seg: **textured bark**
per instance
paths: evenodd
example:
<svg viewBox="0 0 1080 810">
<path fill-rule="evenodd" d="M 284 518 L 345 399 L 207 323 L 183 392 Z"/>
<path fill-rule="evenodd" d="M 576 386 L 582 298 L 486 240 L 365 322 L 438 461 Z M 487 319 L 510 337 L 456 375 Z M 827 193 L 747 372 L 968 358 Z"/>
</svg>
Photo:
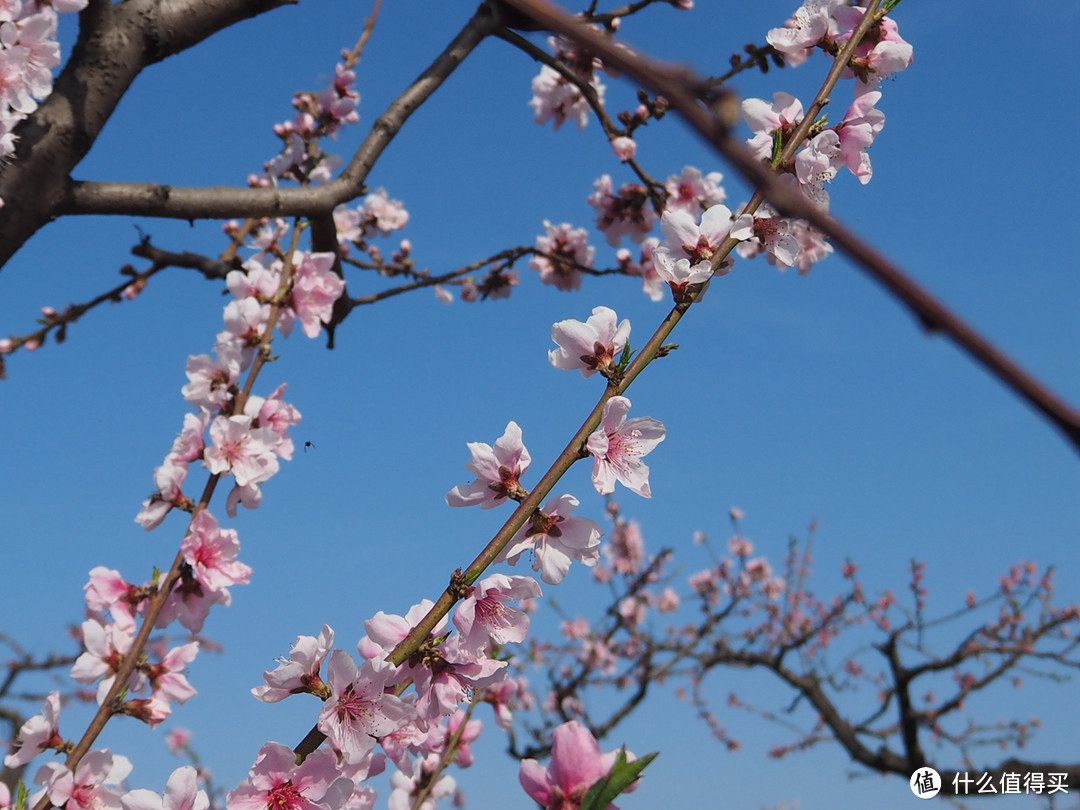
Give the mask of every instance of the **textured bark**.
<svg viewBox="0 0 1080 810">
<path fill-rule="evenodd" d="M 80 33 L 70 59 L 59 76 L 48 99 L 14 130 L 18 138 L 16 154 L 0 175 L 0 195 L 6 203 L 0 211 L 0 267 L 6 262 L 30 236 L 61 212 L 69 195 L 69 172 L 86 156 L 118 103 L 143 68 L 190 47 L 232 24 L 298 0 L 127 0 L 114 4 L 109 0 L 93 0 L 80 15 Z"/>
</svg>

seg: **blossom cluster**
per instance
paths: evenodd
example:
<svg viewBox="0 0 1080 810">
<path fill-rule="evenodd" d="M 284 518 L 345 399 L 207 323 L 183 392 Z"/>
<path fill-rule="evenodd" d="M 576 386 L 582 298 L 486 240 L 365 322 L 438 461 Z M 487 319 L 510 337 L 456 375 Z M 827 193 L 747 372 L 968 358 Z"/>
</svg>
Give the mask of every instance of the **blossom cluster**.
<svg viewBox="0 0 1080 810">
<path fill-rule="evenodd" d="M 588 100 L 577 85 L 558 70 L 549 65 L 543 65 L 540 72 L 532 81 L 532 97 L 528 105 L 533 108 L 535 122 L 542 125 L 550 120 L 557 131 L 566 120 L 576 121 L 579 129 L 584 129 L 587 123 L 590 109 Z M 554 50 L 554 61 L 581 82 L 589 86 L 597 103 L 602 103 L 605 89 L 596 72 L 603 67 L 601 61 L 571 41 L 561 37 L 551 37 L 548 44 Z"/>
<path fill-rule="evenodd" d="M 316 147 L 320 138 L 327 136 L 333 138 L 344 125 L 358 122 L 359 118 L 356 108 L 359 103 L 359 95 L 353 87 L 356 76 L 352 70 L 339 62 L 336 66 L 332 83 L 318 93 L 298 92 L 293 99 L 293 105 L 297 112 L 293 119 L 274 125 L 274 132 L 283 142 L 282 151 L 264 164 L 264 175 L 249 177 L 249 185 L 276 185 L 282 180 L 287 179 L 302 183 L 321 183 L 330 180 L 332 171 L 342 163 L 339 156 L 326 154 Z"/>
<path fill-rule="evenodd" d="M 554 585 L 562 582 L 574 560 L 591 568 L 600 560 L 601 527 L 593 520 L 573 515 L 580 502 L 573 495 L 563 494 L 548 500 L 543 507 L 535 511 L 502 549 L 495 560 L 515 565 L 526 552 L 532 554 L 533 570 L 540 572 L 543 582 Z M 612 396 L 606 400 L 599 427 L 591 434 L 581 451 L 593 460 L 592 481 L 597 492 L 604 495 L 613 492 L 617 481 L 642 497 L 651 497 L 648 467 L 641 459 L 666 437 L 664 425 L 649 417 L 626 419 L 632 403 L 624 396 Z M 494 446 L 478 442 L 468 444 L 472 458 L 466 466 L 477 478 L 469 484 L 456 486 L 445 495 L 447 504 L 454 507 L 478 505 L 486 510 L 511 500 L 520 502 L 529 495 L 520 480 L 532 459 L 523 442 L 521 428 L 512 420 Z M 597 307 L 585 322 L 569 319 L 553 324 L 551 335 L 558 348 L 549 352 L 549 363 L 560 370 L 579 370 L 584 378 L 599 372 L 610 380 L 618 376 L 620 362 L 626 351 L 631 327 L 628 320 L 619 321 L 615 312 L 608 307 Z"/>
<path fill-rule="evenodd" d="M 644 292 L 655 301 L 663 298 L 663 284 L 670 286 L 677 302 L 701 292 L 713 274 L 730 271 L 730 260 L 714 268 L 708 259 L 722 240 L 730 235 L 742 259 L 761 255 L 781 269 L 796 267 L 801 274 L 834 251 L 819 232 L 801 219 L 781 217 L 766 204 L 751 213 L 742 206 L 733 213 L 723 206 L 726 197 L 719 172 L 706 173 L 687 165 L 680 176 L 670 176 L 664 184 L 652 180 L 617 185 L 607 173 L 597 179 L 587 201 L 595 210 L 596 226 L 613 248 L 625 237 L 642 246 L 639 259 L 621 247 L 615 257 L 621 272 L 642 277 Z M 884 126 L 884 115 L 878 108 L 881 81 L 912 64 L 912 46 L 901 38 L 894 20 L 884 17 L 873 24 L 850 58 L 844 76 L 855 80 L 855 98 L 840 122 L 830 127 L 817 121 L 791 161 L 782 166 L 775 162 L 804 117 L 802 104 L 790 94 L 776 92 L 772 102 L 753 98 L 744 100 L 741 111 L 753 134 L 747 145 L 754 155 L 790 177 L 797 188 L 815 205 L 827 210 L 830 198 L 825 186 L 845 167 L 864 185 L 873 176 L 868 150 Z M 862 20 L 864 9 L 841 0 L 806 0 L 785 25 L 768 31 L 767 40 L 791 66 L 800 64 L 817 48 L 835 57 Z M 572 117 L 584 128 L 590 108 L 579 87 L 546 64 L 533 82 L 533 105 L 539 124 L 553 119 L 556 127 Z M 537 249 L 544 252 L 573 238 L 573 248 L 565 253 L 591 269 L 593 254 L 584 230 L 545 221 L 546 236 L 537 237 Z M 582 82 L 593 82 L 601 61 L 559 39 L 550 39 L 556 61 L 570 66 Z M 558 263 L 538 256 L 530 262 L 542 281 L 565 291 L 579 288 L 581 278 L 571 262 Z M 660 118 L 666 102 L 659 98 L 652 105 L 639 93 L 640 107 L 617 116 L 627 127 L 626 133 L 653 117 Z M 620 161 L 631 161 L 637 150 L 633 139 L 608 128 L 611 145 Z M 664 244 L 649 235 L 658 221 L 666 239 Z M 699 243 L 687 240 L 700 217 Z"/>
<path fill-rule="evenodd" d="M 5 0 L 0 6 L 0 166 L 15 153 L 16 139 L 13 131 L 17 124 L 37 109 L 39 101 L 45 99 L 52 91 L 52 69 L 60 63 L 60 49 L 57 40 L 58 13 L 78 12 L 86 7 L 88 0 Z"/>
<path fill-rule="evenodd" d="M 298 636 L 288 659 L 264 674 L 264 684 L 251 690 L 255 698 L 273 704 L 296 694 L 313 694 L 323 701 L 316 724 L 329 746 L 312 753 L 299 766 L 291 749 L 273 741 L 263 746 L 249 776 L 227 797 L 228 810 L 263 810 L 268 806 L 279 806 L 290 790 L 323 810 L 372 807 L 377 794 L 366 781 L 392 765 L 390 808 L 407 808 L 434 779 L 434 798 L 456 794 L 454 778 L 442 774 L 441 760 L 447 756 L 462 768 L 472 764 L 470 744 L 479 735 L 483 724 L 459 707 L 470 698 L 494 704 L 501 725 L 509 725 L 519 689 L 506 679 L 507 662 L 493 656 L 505 644 L 522 642 L 528 629 L 529 616 L 509 603 L 539 597 L 541 587 L 529 577 L 494 574 L 468 587 L 450 622 L 443 616 L 416 653 L 398 667 L 386 658 L 432 608 L 432 602 L 423 599 L 403 616 L 380 612 L 365 622 L 366 635 L 357 643 L 358 660 L 343 649 L 334 649 L 334 631 L 326 625 L 317 637 Z"/>
</svg>

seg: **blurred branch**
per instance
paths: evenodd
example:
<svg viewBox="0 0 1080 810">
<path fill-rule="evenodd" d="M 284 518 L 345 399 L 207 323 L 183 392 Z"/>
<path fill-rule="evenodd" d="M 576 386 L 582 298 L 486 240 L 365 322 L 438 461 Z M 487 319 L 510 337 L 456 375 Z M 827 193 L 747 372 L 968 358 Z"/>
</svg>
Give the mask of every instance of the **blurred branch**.
<svg viewBox="0 0 1080 810">
<path fill-rule="evenodd" d="M 543 0 L 501 0 L 538 25 L 568 37 L 661 96 L 750 183 L 761 190 L 768 201 L 783 214 L 807 220 L 836 243 L 859 266 L 917 317 L 929 332 L 943 332 L 964 351 L 1051 421 L 1076 449 L 1080 450 L 1080 413 L 1065 403 L 862 239 L 787 186 L 768 166 L 757 161 L 731 131 L 738 120 L 738 107 L 733 94 L 717 91 L 687 68 L 661 64 L 622 47 Z"/>
</svg>

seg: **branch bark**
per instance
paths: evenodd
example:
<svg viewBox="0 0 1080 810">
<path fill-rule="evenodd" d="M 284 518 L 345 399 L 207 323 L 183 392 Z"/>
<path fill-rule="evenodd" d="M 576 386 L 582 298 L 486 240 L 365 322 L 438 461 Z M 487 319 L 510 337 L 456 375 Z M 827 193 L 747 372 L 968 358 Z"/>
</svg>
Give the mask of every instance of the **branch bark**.
<svg viewBox="0 0 1080 810">
<path fill-rule="evenodd" d="M 80 31 L 70 59 L 56 81 L 52 92 L 42 105 L 16 128 L 17 146 L 15 157 L 0 173 L 0 196 L 8 202 L 0 211 L 0 267 L 39 229 L 62 212 L 70 192 L 69 174 L 92 147 L 109 117 L 138 74 L 146 67 L 194 45 L 232 24 L 298 0 L 128 0 L 122 3 L 93 2 L 79 15 Z"/>
<path fill-rule="evenodd" d="M 427 69 L 382 113 L 341 174 L 325 185 L 295 188 L 179 187 L 150 183 L 69 181 L 63 201 L 56 209 L 57 215 L 114 214 L 191 220 L 204 218 L 221 219 L 272 216 L 320 217 L 329 214 L 335 206 L 363 194 L 364 182 L 374 163 L 408 119 L 443 83 L 474 48 L 497 28 L 498 22 L 487 6 L 481 6 L 461 31 Z"/>
</svg>

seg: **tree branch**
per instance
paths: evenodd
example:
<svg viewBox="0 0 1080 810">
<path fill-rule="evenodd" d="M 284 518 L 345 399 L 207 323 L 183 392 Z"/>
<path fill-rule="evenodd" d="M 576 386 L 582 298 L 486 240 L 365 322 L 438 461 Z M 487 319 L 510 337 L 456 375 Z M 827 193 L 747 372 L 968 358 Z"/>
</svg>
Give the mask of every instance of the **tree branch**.
<svg viewBox="0 0 1080 810">
<path fill-rule="evenodd" d="M 17 140 L 16 156 L 0 173 L 0 196 L 10 202 L 0 210 L 0 267 L 41 227 L 65 211 L 69 194 L 69 174 L 92 147 L 105 124 L 137 75 L 147 66 L 190 47 L 232 24 L 298 0 L 129 0 L 123 3 L 91 3 L 80 15 L 80 33 L 71 56 L 45 102 L 14 130 Z"/>
<path fill-rule="evenodd" d="M 149 183 L 69 181 L 63 202 L 55 213 L 62 215 L 91 214 L 113 214 L 194 220 L 202 218 L 223 219 L 235 217 L 292 216 L 309 217 L 326 216 L 336 206 L 363 193 L 365 179 L 374 163 L 411 115 L 433 94 L 474 48 L 497 28 L 496 18 L 486 6 L 481 6 L 457 36 L 424 72 L 378 118 L 342 173 L 331 182 L 315 187 L 291 188 L 181 187 Z"/>
<path fill-rule="evenodd" d="M 915 315 L 929 331 L 941 331 L 969 355 L 1051 421 L 1076 449 L 1080 449 L 1080 413 L 1065 403 L 862 239 L 784 184 L 768 166 L 756 160 L 730 131 L 739 118 L 735 97 L 727 93 L 719 95 L 687 68 L 660 65 L 593 31 L 544 0 L 500 0 L 540 26 L 573 39 L 616 68 L 667 99 L 674 110 L 739 171 L 748 182 L 761 189 L 770 203 L 784 214 L 805 219 L 832 239 L 847 255 Z"/>
</svg>

